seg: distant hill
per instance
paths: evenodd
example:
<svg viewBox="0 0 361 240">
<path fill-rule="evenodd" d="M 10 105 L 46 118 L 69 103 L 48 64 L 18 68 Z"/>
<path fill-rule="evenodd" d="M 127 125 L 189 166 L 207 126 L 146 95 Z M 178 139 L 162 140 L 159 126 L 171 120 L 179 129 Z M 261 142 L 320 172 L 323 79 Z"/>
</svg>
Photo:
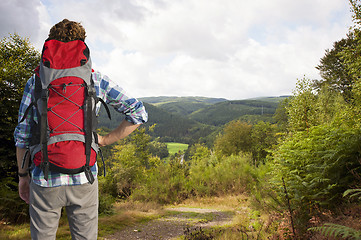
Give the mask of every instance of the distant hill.
<svg viewBox="0 0 361 240">
<path fill-rule="evenodd" d="M 214 127 L 205 125 L 198 122 L 190 119 L 186 116 L 182 116 L 175 113 L 171 113 L 166 111 L 161 108 L 148 103 L 144 102 L 144 105 L 148 113 L 149 117 L 148 122 L 143 126 L 149 127 L 156 124 L 153 132 L 150 132 L 150 135 L 154 137 L 160 137 L 162 141 L 167 142 L 178 142 L 191 143 L 197 140 L 202 137 L 206 137 L 216 129 Z M 111 112 L 112 120 L 109 120 L 104 109 L 101 109 L 98 119 L 99 123 L 99 127 L 105 127 L 111 129 L 115 129 L 124 118 L 122 114 L 117 113 L 113 108 L 109 108 Z"/>
<path fill-rule="evenodd" d="M 267 121 L 272 121 L 272 116 L 275 112 L 279 102 L 288 97 L 287 95 L 282 97 L 266 97 L 242 100 L 228 100 L 220 98 L 192 97 L 153 97 L 141 98 L 147 110 L 149 116 L 149 120 L 144 126 L 149 126 L 156 124 L 154 131 L 150 134 L 155 137 L 160 137 L 162 141 L 174 141 L 186 143 L 191 143 L 197 141 L 201 138 L 205 139 L 211 134 L 218 130 L 225 124 L 233 120 L 239 119 L 251 122 L 256 122 L 260 120 Z M 112 129 L 118 126 L 123 118 L 121 114 L 116 113 L 111 107 L 112 117 L 112 121 L 108 120 L 104 109 L 101 109 L 99 120 L 99 127 L 106 127 Z"/>
<path fill-rule="evenodd" d="M 198 97 L 186 97 L 166 96 L 159 96 L 157 97 L 148 97 L 140 98 L 141 101 L 149 103 L 156 105 L 161 104 L 172 102 L 192 102 L 207 103 L 212 104 L 224 101 L 227 101 L 227 99 L 222 98 L 218 98 Z"/>
<path fill-rule="evenodd" d="M 190 114 L 189 118 L 202 123 L 216 126 L 220 126 L 225 124 L 231 121 L 239 118 L 243 116 L 257 115 L 259 118 L 259 120 L 266 120 L 275 113 L 278 106 L 279 102 L 287 97 L 270 97 L 268 98 L 262 98 L 242 100 L 227 101 L 214 104 L 205 108 L 200 109 Z"/>
<path fill-rule="evenodd" d="M 164 141 L 175 141 L 187 143 L 191 143 L 196 140 L 200 137 L 205 137 L 211 133 L 214 129 L 210 126 L 205 125 L 198 122 L 190 119 L 186 116 L 179 115 L 175 113 L 171 113 L 166 111 L 161 108 L 145 102 L 144 103 L 149 115 L 149 119 L 146 125 L 151 127 L 154 123 L 156 125 L 153 132 L 149 134 L 156 137 L 160 137 Z"/>
<path fill-rule="evenodd" d="M 161 96 L 163 97 L 153 97 L 141 98 L 142 101 L 151 104 L 167 111 L 171 113 L 175 113 L 184 116 L 188 115 L 198 110 L 217 103 L 227 101 L 226 99 L 222 98 L 217 98 L 195 97 L 167 97 Z"/>
</svg>

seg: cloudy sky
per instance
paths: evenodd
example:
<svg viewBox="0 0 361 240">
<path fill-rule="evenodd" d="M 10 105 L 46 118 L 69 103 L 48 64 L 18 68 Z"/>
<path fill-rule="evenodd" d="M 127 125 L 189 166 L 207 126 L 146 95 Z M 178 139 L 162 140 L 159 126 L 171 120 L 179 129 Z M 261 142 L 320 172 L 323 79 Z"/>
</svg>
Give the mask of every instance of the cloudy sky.
<svg viewBox="0 0 361 240">
<path fill-rule="evenodd" d="M 220 97 L 230 99 L 243 99 L 264 96 L 277 96 L 291 94 L 297 80 L 305 76 L 312 79 L 319 78 L 319 74 L 315 67 L 327 49 L 331 49 L 334 42 L 345 37 L 352 22 L 348 0 L 122 0 L 0 0 L 0 38 L 15 32 L 24 37 L 28 37 L 35 47 L 40 50 L 51 26 L 65 18 L 81 22 L 87 31 L 87 43 L 91 50 L 94 69 L 99 70 L 117 82 L 131 94 L 137 97 L 158 96 L 193 96 Z"/>
</svg>

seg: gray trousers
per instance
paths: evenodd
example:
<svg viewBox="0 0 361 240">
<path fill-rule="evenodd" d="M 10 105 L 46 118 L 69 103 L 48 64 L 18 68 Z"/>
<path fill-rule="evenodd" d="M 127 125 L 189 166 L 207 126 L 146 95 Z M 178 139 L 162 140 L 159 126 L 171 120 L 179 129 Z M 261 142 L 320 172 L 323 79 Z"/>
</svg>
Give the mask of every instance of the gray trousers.
<svg viewBox="0 0 361 240">
<path fill-rule="evenodd" d="M 30 187 L 30 205 L 29 203 L 31 237 L 35 240 L 45 240 L 56 239 L 56 234 L 61 214 L 62 207 L 65 207 L 67 214 L 72 239 L 85 239 L 83 240 L 97 239 L 98 219 L 98 182 L 96 178 L 93 184 L 86 184 L 71 186 L 49 187 L 42 187 L 31 182 Z"/>
</svg>

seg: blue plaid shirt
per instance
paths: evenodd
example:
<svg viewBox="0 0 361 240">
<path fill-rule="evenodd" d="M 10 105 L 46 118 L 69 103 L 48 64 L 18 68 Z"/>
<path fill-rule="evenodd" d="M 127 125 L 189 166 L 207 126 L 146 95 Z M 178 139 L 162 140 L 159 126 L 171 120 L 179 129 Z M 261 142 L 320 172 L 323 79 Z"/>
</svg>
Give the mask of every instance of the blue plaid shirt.
<svg viewBox="0 0 361 240">
<path fill-rule="evenodd" d="M 92 74 L 95 86 L 97 96 L 105 101 L 106 103 L 115 108 L 117 112 L 125 114 L 125 119 L 134 124 L 142 124 L 146 122 L 148 118 L 147 113 L 142 103 L 136 99 L 129 97 L 123 89 L 117 85 L 106 76 L 102 76 L 100 72 L 93 72 Z M 88 182 L 84 172 L 76 174 L 64 174 L 50 171 L 48 181 L 44 180 L 44 175 L 42 171 L 39 167 L 35 167 L 32 172 L 32 178 L 33 182 L 43 187 L 53 187 L 67 185 L 76 185 L 83 184 Z M 28 115 L 23 122 L 19 122 L 14 132 L 15 146 L 21 148 L 27 148 L 29 145 L 31 137 L 30 125 L 31 119 L 38 123 L 38 118 L 36 114 L 35 107 L 33 107 L 33 111 L 29 111 Z M 20 106 L 18 120 L 20 121 L 24 115 L 25 111 L 34 99 L 35 74 L 28 81 L 25 87 L 23 97 Z M 95 178 L 97 175 L 97 167 L 95 164 L 91 170 Z M 99 112 L 101 102 L 96 107 L 97 113 Z"/>
</svg>

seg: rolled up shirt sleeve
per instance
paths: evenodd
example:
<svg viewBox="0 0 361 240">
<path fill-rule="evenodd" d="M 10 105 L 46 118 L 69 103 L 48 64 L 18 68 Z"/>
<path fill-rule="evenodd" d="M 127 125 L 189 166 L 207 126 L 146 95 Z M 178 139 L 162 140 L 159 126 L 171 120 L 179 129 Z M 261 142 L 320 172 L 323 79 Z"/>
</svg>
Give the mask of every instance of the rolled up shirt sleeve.
<svg viewBox="0 0 361 240">
<path fill-rule="evenodd" d="M 144 106 L 142 102 L 135 98 L 131 97 L 126 93 L 124 89 L 119 86 L 108 77 L 104 75 L 104 76 L 99 72 L 94 72 L 93 77 L 98 97 L 102 98 L 106 103 L 113 107 L 116 111 L 125 115 L 125 119 L 130 122 L 134 124 L 142 124 L 148 121 L 148 115 Z M 97 110 L 100 108 L 98 106 Z"/>
</svg>

